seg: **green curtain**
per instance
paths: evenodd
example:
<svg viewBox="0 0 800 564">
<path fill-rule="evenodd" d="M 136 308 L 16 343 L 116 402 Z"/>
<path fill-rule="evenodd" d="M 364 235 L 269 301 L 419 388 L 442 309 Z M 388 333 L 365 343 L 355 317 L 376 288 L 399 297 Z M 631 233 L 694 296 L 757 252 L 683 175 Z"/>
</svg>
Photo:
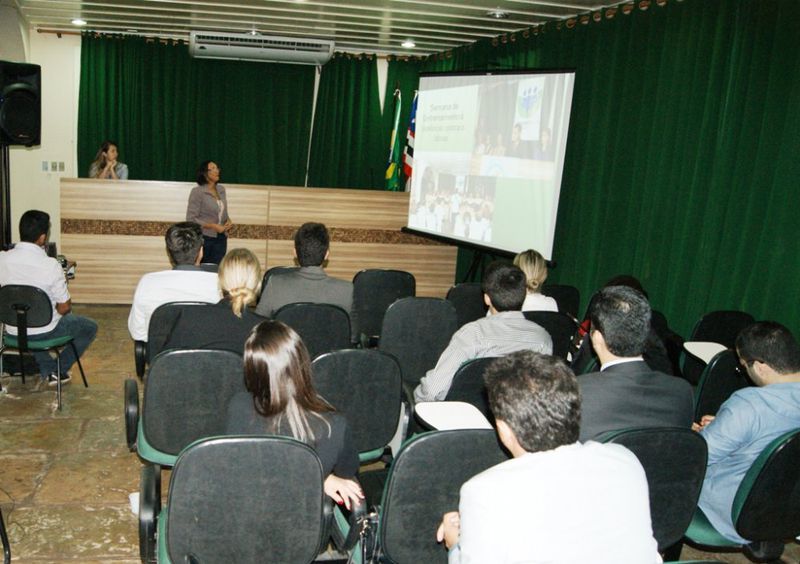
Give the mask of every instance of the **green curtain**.
<svg viewBox="0 0 800 564">
<path fill-rule="evenodd" d="M 78 131 L 78 158 L 80 172 L 85 175 L 103 139 L 111 139 L 119 143 L 120 160 L 128 165 L 131 179 L 194 180 L 196 168 L 201 161 L 210 159 L 222 166 L 222 182 L 291 185 L 302 185 L 304 181 L 314 88 L 314 68 L 310 66 L 201 59 L 190 58 L 186 44 L 151 41 L 135 37 L 113 37 L 84 34 L 82 39 Z"/>
<path fill-rule="evenodd" d="M 629 273 L 641 278 L 655 308 L 664 311 L 674 328 L 687 335 L 701 314 L 716 309 L 743 309 L 760 318 L 776 319 L 796 331 L 800 328 L 800 303 L 789 296 L 800 283 L 797 238 L 793 232 L 800 197 L 798 189 L 800 144 L 798 108 L 800 99 L 800 3 L 780 0 L 686 0 L 624 13 L 621 9 L 597 12 L 599 21 L 553 24 L 509 38 L 487 41 L 431 58 L 425 70 L 439 71 L 484 68 L 576 68 L 576 79 L 553 257 L 559 266 L 551 272 L 550 281 L 574 284 L 581 290 L 585 307 L 591 293 L 616 274 Z"/>
<path fill-rule="evenodd" d="M 322 187 L 382 189 L 388 153 L 390 129 L 385 135 L 378 93 L 378 78 L 375 56 L 338 54 L 322 67 L 314 119 L 308 175 L 308 185 Z"/>
</svg>

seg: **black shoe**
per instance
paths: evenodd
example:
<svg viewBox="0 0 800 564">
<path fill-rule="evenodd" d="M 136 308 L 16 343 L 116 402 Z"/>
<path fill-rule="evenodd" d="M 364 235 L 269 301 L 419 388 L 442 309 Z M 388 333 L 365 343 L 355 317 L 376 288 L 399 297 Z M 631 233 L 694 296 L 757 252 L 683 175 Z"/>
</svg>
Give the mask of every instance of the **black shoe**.
<svg viewBox="0 0 800 564">
<path fill-rule="evenodd" d="M 57 379 L 56 374 L 52 373 L 47 378 L 47 382 L 48 386 L 53 387 L 57 387 Z M 71 377 L 68 372 L 64 374 L 61 374 L 60 379 L 62 385 L 69 383 L 71 381 Z"/>
</svg>

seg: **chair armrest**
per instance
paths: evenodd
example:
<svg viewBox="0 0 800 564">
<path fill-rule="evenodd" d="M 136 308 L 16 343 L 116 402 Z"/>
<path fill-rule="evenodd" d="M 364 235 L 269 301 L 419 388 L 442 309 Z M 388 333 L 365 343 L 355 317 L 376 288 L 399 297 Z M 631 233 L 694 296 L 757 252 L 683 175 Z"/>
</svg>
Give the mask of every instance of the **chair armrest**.
<svg viewBox="0 0 800 564">
<path fill-rule="evenodd" d="M 147 342 L 136 340 L 134 343 L 134 352 L 136 373 L 140 380 L 143 380 L 145 372 L 145 368 L 148 355 Z"/>
<path fill-rule="evenodd" d="M 138 431 L 139 411 L 139 405 L 138 386 L 136 380 L 128 378 L 124 384 L 124 410 L 126 437 L 128 447 L 131 451 L 135 450 Z"/>
<path fill-rule="evenodd" d="M 140 555 L 143 562 L 156 562 L 156 543 L 157 519 L 161 509 L 161 466 L 148 464 L 141 469 L 139 515 L 139 537 Z"/>
<path fill-rule="evenodd" d="M 368 514 L 366 500 L 360 504 L 352 507 L 349 511 L 342 506 L 333 506 L 332 513 L 331 532 L 330 536 L 339 552 L 347 552 L 353 549 L 359 539 L 361 528 L 361 522 Z"/>
</svg>

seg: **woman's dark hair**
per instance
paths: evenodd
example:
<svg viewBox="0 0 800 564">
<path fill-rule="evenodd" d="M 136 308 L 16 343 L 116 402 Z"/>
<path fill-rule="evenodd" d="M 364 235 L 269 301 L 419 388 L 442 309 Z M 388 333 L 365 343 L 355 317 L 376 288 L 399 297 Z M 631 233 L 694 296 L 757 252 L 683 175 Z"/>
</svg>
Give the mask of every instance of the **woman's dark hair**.
<svg viewBox="0 0 800 564">
<path fill-rule="evenodd" d="M 196 180 L 198 185 L 204 185 L 208 183 L 207 173 L 209 164 L 215 161 L 210 160 L 206 160 L 201 163 L 198 167 L 196 174 Z"/>
<path fill-rule="evenodd" d="M 255 409 L 262 417 L 276 417 L 275 427 L 279 426 L 281 419 L 285 417 L 293 437 L 304 442 L 312 442 L 315 437 L 308 419 L 313 416 L 320 417 L 321 413 L 333 411 L 332 407 L 319 397 L 314 389 L 311 377 L 311 365 L 307 349 L 300 337 L 293 329 L 279 321 L 267 320 L 262 322 L 253 329 L 244 346 L 244 380 L 246 389 L 253 395 Z"/>
</svg>

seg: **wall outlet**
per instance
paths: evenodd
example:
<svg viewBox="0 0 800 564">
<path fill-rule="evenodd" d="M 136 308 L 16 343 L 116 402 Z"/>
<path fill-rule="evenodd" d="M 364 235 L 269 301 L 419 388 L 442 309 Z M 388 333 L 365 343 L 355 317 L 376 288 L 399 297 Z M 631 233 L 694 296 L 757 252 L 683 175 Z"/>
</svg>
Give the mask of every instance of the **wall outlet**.
<svg viewBox="0 0 800 564">
<path fill-rule="evenodd" d="M 65 162 L 61 161 L 59 161 L 58 164 L 58 171 L 60 172 L 64 172 L 65 170 Z"/>
<path fill-rule="evenodd" d="M 44 172 L 48 172 L 49 168 L 48 162 L 46 161 L 42 161 L 42 166 L 41 170 Z"/>
<path fill-rule="evenodd" d="M 51 161 L 50 164 L 50 171 L 52 172 L 56 172 L 58 168 L 58 163 L 55 161 Z"/>
</svg>

